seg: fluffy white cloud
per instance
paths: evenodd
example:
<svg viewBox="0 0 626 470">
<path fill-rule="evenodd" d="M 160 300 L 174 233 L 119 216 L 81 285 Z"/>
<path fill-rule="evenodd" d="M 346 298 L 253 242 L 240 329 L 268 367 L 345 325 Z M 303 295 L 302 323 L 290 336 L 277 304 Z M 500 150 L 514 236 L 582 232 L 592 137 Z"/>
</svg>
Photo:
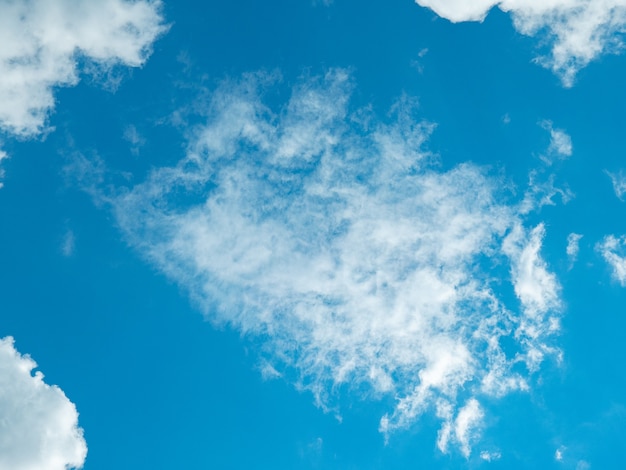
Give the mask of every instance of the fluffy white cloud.
<svg viewBox="0 0 626 470">
<path fill-rule="evenodd" d="M 47 385 L 43 380 L 43 376 L 40 371 L 32 375 L 32 370 L 37 366 L 29 356 L 23 356 L 15 350 L 13 338 L 8 337 L 0 340 L 0 417 L 0 468 L 15 470 L 63 470 L 82 467 L 87 453 L 87 449 L 82 429 L 78 427 L 78 415 L 75 405 L 68 399 L 59 387 Z"/>
<path fill-rule="evenodd" d="M 372 399 L 387 394 L 398 398 L 395 409 L 381 419 L 380 429 L 385 434 L 410 425 L 426 411 L 436 412 L 444 422 L 439 442 L 455 442 L 467 456 L 483 413 L 478 398 L 528 389 L 528 372 L 538 366 L 557 324 L 552 320 L 559 310 L 558 283 L 539 255 L 543 227 L 525 229 L 520 203 L 507 204 L 500 182 L 475 165 L 463 164 L 442 172 L 422 146 L 434 126 L 416 120 L 412 101 L 404 98 L 395 107 L 392 122 L 380 122 L 366 110 L 349 111 L 350 78 L 341 70 L 297 85 L 288 104 L 276 113 L 264 105 L 259 95 L 271 78 L 256 75 L 237 84 L 225 83 L 207 105 L 207 123 L 195 129 L 187 154 L 176 166 L 155 169 L 143 183 L 109 196 L 119 225 L 130 242 L 159 268 L 188 289 L 194 299 L 214 322 L 228 324 L 263 340 L 267 375 L 293 377 L 299 387 L 312 391 L 321 407 L 333 407 L 333 394 L 345 389 L 365 391 Z M 521 302 L 508 306 L 498 294 L 499 284 L 508 277 Z M 518 346 L 514 355 L 505 353 L 500 343 L 505 336 Z"/>
<path fill-rule="evenodd" d="M 620 37 L 626 27 L 626 0 L 426 0 L 415 0 L 419 5 L 430 8 L 439 15 L 454 22 L 483 20 L 491 8 L 496 7 L 511 14 L 516 28 L 523 34 L 531 36 L 539 35 L 547 38 L 551 47 L 550 55 L 536 59 L 539 63 L 553 70 L 561 79 L 565 86 L 571 86 L 578 71 L 602 54 L 618 52 L 622 45 Z"/>
<path fill-rule="evenodd" d="M 623 286 L 626 286 L 626 235 L 618 238 L 612 235 L 608 235 L 600 242 L 595 246 L 612 269 L 612 277 Z"/>
<path fill-rule="evenodd" d="M 54 87 L 75 85 L 79 79 L 79 60 L 85 60 L 104 68 L 119 64 L 136 67 L 143 64 L 156 37 L 164 31 L 163 20 L 160 14 L 160 1 L 142 0 L 135 1 L 123 0 L 16 0 L 0 2 L 0 129 L 20 137 L 30 137 L 45 130 L 47 116 L 54 106 Z"/>
</svg>

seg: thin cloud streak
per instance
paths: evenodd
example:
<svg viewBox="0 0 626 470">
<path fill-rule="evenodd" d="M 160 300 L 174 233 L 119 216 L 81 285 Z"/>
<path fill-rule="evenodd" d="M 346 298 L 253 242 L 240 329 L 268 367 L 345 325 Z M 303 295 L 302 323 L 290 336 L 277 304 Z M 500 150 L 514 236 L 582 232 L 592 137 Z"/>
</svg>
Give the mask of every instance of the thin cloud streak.
<svg viewBox="0 0 626 470">
<path fill-rule="evenodd" d="M 607 235 L 603 240 L 596 245 L 596 248 L 600 253 L 611 269 L 611 275 L 614 280 L 620 283 L 622 287 L 626 286 L 626 236 L 617 237 L 613 235 Z"/>
<path fill-rule="evenodd" d="M 623 201 L 626 193 L 626 176 L 622 170 L 617 173 L 613 173 L 606 171 L 606 174 L 610 177 L 615 195 L 621 200 Z"/>
</svg>

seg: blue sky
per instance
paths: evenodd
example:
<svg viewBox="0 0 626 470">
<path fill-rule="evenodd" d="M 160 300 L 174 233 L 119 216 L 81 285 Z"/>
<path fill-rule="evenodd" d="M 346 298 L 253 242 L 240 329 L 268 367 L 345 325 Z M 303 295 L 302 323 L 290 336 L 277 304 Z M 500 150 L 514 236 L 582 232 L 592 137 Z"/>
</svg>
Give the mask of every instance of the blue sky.
<svg viewBox="0 0 626 470">
<path fill-rule="evenodd" d="M 189 469 L 622 468 L 626 383 L 621 373 L 626 275 L 626 174 L 622 128 L 626 66 L 620 51 L 626 19 L 625 1 L 556 0 L 539 5 L 530 0 L 450 0 L 217 2 L 20 0 L 0 3 L 0 217 L 2 314 L 0 356 L 0 469 L 122 468 Z"/>
</svg>

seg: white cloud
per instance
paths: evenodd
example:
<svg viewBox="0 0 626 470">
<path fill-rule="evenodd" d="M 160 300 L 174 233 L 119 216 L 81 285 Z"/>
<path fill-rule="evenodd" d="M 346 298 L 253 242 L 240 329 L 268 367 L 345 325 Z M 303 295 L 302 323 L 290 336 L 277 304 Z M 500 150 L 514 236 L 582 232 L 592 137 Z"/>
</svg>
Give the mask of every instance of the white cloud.
<svg viewBox="0 0 626 470">
<path fill-rule="evenodd" d="M 563 129 L 555 129 L 552 122 L 548 120 L 544 120 L 540 124 L 544 129 L 550 132 L 550 143 L 546 155 L 542 156 L 542 158 L 547 164 L 551 164 L 555 158 L 560 159 L 565 159 L 569 157 L 573 154 L 573 147 L 571 138 Z"/>
<path fill-rule="evenodd" d="M 136 1 L 120 0 L 91 1 L 87 0 L 18 0 L 0 2 L 0 129 L 23 138 L 34 136 L 45 130 L 47 117 L 55 105 L 54 92 L 55 87 L 76 85 L 79 79 L 79 60 L 88 60 L 105 69 L 117 64 L 134 67 L 141 66 L 147 58 L 152 43 L 164 30 L 160 9 L 160 1 L 140 0 Z"/>
<path fill-rule="evenodd" d="M 624 194 L 626 194 L 626 175 L 620 169 L 619 173 L 614 173 L 606 172 L 610 178 L 612 183 L 615 194 L 620 200 L 624 201 Z"/>
<path fill-rule="evenodd" d="M 2 161 L 9 157 L 8 156 L 6 152 L 1 149 L 0 150 L 0 189 L 2 188 L 4 183 L 2 181 L 5 175 L 5 171 L 2 167 Z"/>
<path fill-rule="evenodd" d="M 567 447 L 561 446 L 555 451 L 555 457 L 554 455 L 555 460 L 559 461 L 559 462 L 563 461 L 564 456 L 563 455 Z"/>
<path fill-rule="evenodd" d="M 501 453 L 496 451 L 494 452 L 485 451 L 481 451 L 480 456 L 481 459 L 490 462 L 498 460 L 501 458 Z"/>
<path fill-rule="evenodd" d="M 61 245 L 61 251 L 63 255 L 67 257 L 71 257 L 74 253 L 75 249 L 75 236 L 73 231 L 68 229 L 65 233 Z"/>
<path fill-rule="evenodd" d="M 417 120 L 410 98 L 399 101 L 392 122 L 381 122 L 364 110 L 349 111 L 350 79 L 344 71 L 331 71 L 323 78 L 307 80 L 296 87 L 288 104 L 276 113 L 264 105 L 259 97 L 269 78 L 253 76 L 238 84 L 225 83 L 207 105 L 208 122 L 195 130 L 186 155 L 176 166 L 157 169 L 144 182 L 110 197 L 119 225 L 131 243 L 163 272 L 184 286 L 210 319 L 265 339 L 266 374 L 292 377 L 300 388 L 313 392 L 319 405 L 333 408 L 334 394 L 342 390 L 367 390 L 368 397 L 397 396 L 396 408 L 381 419 L 380 429 L 384 434 L 412 425 L 424 412 L 435 411 L 443 421 L 440 442 L 454 441 L 466 456 L 483 412 L 478 403 L 480 396 L 498 397 L 513 390 L 527 390 L 530 378 L 510 369 L 525 362 L 529 370 L 538 367 L 537 353 L 547 354 L 555 324 L 546 327 L 560 307 L 557 282 L 539 255 L 543 228 L 524 229 L 519 203 L 508 204 L 498 179 L 469 163 L 441 172 L 422 147 L 434 126 Z M 496 290 L 500 280 L 506 278 L 509 265 L 522 307 L 507 306 Z M 505 336 L 518 346 L 514 357 L 505 355 L 500 343 Z"/>
<path fill-rule="evenodd" d="M 577 259 L 579 251 L 579 245 L 581 238 L 582 240 L 583 235 L 575 233 L 570 233 L 567 238 L 567 242 L 566 253 L 570 261 L 570 264 L 573 264 Z"/>
<path fill-rule="evenodd" d="M 515 292 L 523 307 L 524 312 L 531 318 L 536 318 L 543 314 L 558 310 L 560 301 L 559 294 L 559 285 L 555 275 L 549 272 L 546 264 L 539 253 L 545 232 L 544 225 L 540 224 L 528 233 L 520 225 L 516 225 L 504 241 L 504 252 L 511 257 L 512 275 Z"/>
<path fill-rule="evenodd" d="M 28 356 L 23 356 L 15 350 L 13 338 L 8 337 L 0 340 L 0 417 L 0 468 L 15 470 L 65 470 L 69 468 L 82 468 L 87 451 L 82 429 L 78 427 L 78 415 L 75 405 L 68 399 L 60 388 L 44 383 L 41 371 L 31 375 L 37 364 Z"/>
<path fill-rule="evenodd" d="M 497 6 L 503 11 L 511 13 L 516 29 L 524 35 L 546 37 L 551 48 L 549 55 L 537 58 L 538 62 L 558 75 L 565 86 L 571 86 L 578 71 L 603 54 L 620 52 L 622 44 L 620 36 L 626 28 L 626 0 L 470 0 L 415 0 L 419 5 L 430 8 L 439 15 L 454 22 L 467 21 L 482 21 L 490 9 Z"/>
<path fill-rule="evenodd" d="M 471 398 L 458 412 L 456 418 L 452 421 L 451 407 L 445 407 L 439 410 L 439 417 L 444 418 L 445 421 L 439 433 L 437 445 L 442 452 L 447 452 L 448 445 L 451 440 L 455 441 L 459 445 L 461 453 L 467 458 L 470 456 L 471 450 L 470 441 L 476 438 L 478 433 L 478 429 L 481 425 L 484 413 L 479 403 L 475 398 Z"/>
<path fill-rule="evenodd" d="M 596 249 L 600 252 L 603 257 L 612 269 L 612 277 L 623 286 L 626 286 L 626 235 L 618 238 L 612 235 L 608 235 L 600 242 L 596 245 Z"/>
<path fill-rule="evenodd" d="M 134 155 L 138 155 L 141 148 L 146 142 L 145 138 L 141 135 L 139 133 L 137 129 L 134 125 L 128 125 L 124 131 L 124 135 L 123 136 L 126 141 L 131 144 L 131 151 Z"/>
</svg>

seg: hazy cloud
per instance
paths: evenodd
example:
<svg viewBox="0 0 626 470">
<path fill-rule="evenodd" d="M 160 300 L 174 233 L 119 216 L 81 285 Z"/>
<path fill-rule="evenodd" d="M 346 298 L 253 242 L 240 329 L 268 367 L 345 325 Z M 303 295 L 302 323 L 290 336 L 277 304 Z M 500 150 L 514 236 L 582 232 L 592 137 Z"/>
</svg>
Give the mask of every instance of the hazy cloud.
<svg viewBox="0 0 626 470">
<path fill-rule="evenodd" d="M 265 376 L 291 376 L 300 388 L 310 390 L 322 407 L 333 407 L 335 393 L 358 390 L 373 399 L 388 394 L 397 398 L 396 407 L 381 419 L 380 430 L 385 434 L 413 424 L 424 412 L 435 412 L 441 419 L 440 448 L 454 442 L 468 456 L 484 413 L 479 403 L 480 396 L 498 397 L 512 390 L 527 390 L 529 378 L 518 365 L 526 363 L 528 372 L 537 368 L 543 355 L 554 351 L 549 345 L 560 306 L 558 282 L 539 254 L 544 227 L 525 228 L 519 202 L 508 202 L 498 180 L 476 165 L 464 164 L 443 172 L 432 164 L 434 158 L 422 148 L 434 126 L 417 118 L 412 100 L 403 97 L 393 109 L 391 121 L 382 122 L 364 110 L 349 110 L 350 76 L 338 70 L 300 83 L 285 106 L 275 112 L 262 103 L 262 95 L 272 78 L 255 74 L 238 83 L 225 82 L 206 105 L 207 123 L 193 130 L 187 153 L 176 166 L 155 169 L 144 182 L 110 197 L 118 223 L 129 241 L 161 270 L 181 284 L 214 322 L 228 324 L 258 338 L 264 338 Z M 502 279 L 514 286 L 520 303 L 507 306 L 496 290 Z M 500 343 L 505 336 L 518 346 L 514 357 L 505 354 Z"/>
<path fill-rule="evenodd" d="M 626 236 L 616 237 L 613 235 L 609 235 L 596 245 L 596 249 L 600 252 L 602 256 L 612 269 L 612 277 L 623 286 L 626 286 Z"/>
<path fill-rule="evenodd" d="M 133 125 L 130 125 L 125 128 L 123 137 L 131 146 L 131 151 L 134 155 L 138 155 L 141 148 L 146 142 L 145 138 L 138 132 L 137 128 Z"/>
<path fill-rule="evenodd" d="M 621 169 L 618 173 L 614 173 L 606 172 L 610 178 L 612 183 L 615 194 L 620 200 L 624 201 L 624 194 L 626 194 L 626 176 Z"/>
<path fill-rule="evenodd" d="M 496 451 L 492 452 L 486 451 L 481 451 L 480 456 L 481 459 L 490 462 L 501 459 L 501 453 Z"/>
<path fill-rule="evenodd" d="M 5 175 L 5 171 L 2 167 L 2 161 L 9 157 L 8 156 L 6 152 L 0 149 L 0 189 L 4 186 L 3 180 Z"/>
<path fill-rule="evenodd" d="M 571 137 L 562 129 L 554 128 L 552 122 L 548 120 L 544 120 L 539 124 L 550 133 L 550 143 L 546 154 L 541 157 L 548 164 L 553 163 L 554 159 L 565 159 L 569 157 L 573 154 L 573 147 Z"/>
<path fill-rule="evenodd" d="M 73 255 L 75 250 L 75 236 L 72 230 L 68 229 L 63 236 L 61 247 L 61 251 L 64 256 L 69 257 Z"/>
<path fill-rule="evenodd" d="M 468 21 L 482 21 L 490 10 L 496 6 L 503 11 L 511 13 L 516 29 L 523 34 L 530 36 L 538 36 L 543 42 L 547 41 L 551 50 L 548 55 L 537 58 L 537 62 L 550 69 L 559 76 L 565 86 L 571 86 L 578 71 L 603 54 L 620 52 L 622 45 L 621 36 L 626 26 L 626 0 L 551 0 L 540 2 L 532 0 L 415 0 L 419 5 L 430 8 L 439 15 L 453 22 Z"/>
<path fill-rule="evenodd" d="M 75 405 L 68 399 L 60 388 L 44 383 L 42 372 L 31 373 L 37 364 L 29 357 L 15 350 L 13 338 L 8 337 L 0 340 L 0 417 L 0 468 L 15 470 L 65 470 L 69 468 L 82 468 L 87 452 L 87 448 L 83 435 L 83 431 L 78 425 L 78 415 Z"/>
<path fill-rule="evenodd" d="M 570 261 L 571 266 L 577 259 L 579 251 L 579 243 L 583 236 L 583 235 L 575 233 L 570 233 L 567 238 L 567 242 L 566 253 Z"/>
</svg>

